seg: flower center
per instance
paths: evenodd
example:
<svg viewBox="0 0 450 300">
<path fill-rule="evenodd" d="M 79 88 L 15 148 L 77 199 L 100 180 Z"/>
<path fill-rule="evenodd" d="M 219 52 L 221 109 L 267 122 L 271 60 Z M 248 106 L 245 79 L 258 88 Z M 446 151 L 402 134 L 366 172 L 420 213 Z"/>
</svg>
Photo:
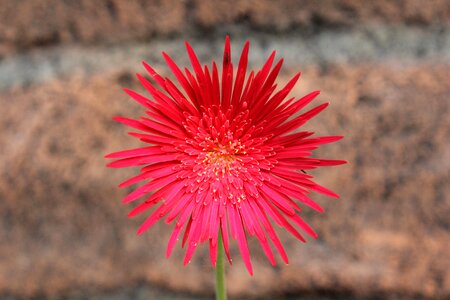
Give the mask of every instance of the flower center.
<svg viewBox="0 0 450 300">
<path fill-rule="evenodd" d="M 239 141 L 230 141 L 223 145 L 219 143 L 210 143 L 208 148 L 204 148 L 203 155 L 204 157 L 202 161 L 206 169 L 212 170 L 215 176 L 223 176 L 226 174 L 230 174 L 235 173 L 231 171 L 238 171 L 241 167 L 240 159 L 239 156 L 244 154 L 243 147 Z"/>
<path fill-rule="evenodd" d="M 202 116 L 191 116 L 186 114 L 186 121 L 182 122 L 187 134 L 185 142 L 177 145 L 178 149 L 182 150 L 185 154 L 181 161 L 180 168 L 185 171 L 179 177 L 186 180 L 186 192 L 197 194 L 196 201 L 204 201 L 206 205 L 211 200 L 234 204 L 239 203 L 249 197 L 257 197 L 258 193 L 256 186 L 260 186 L 267 177 L 263 170 L 270 170 L 277 162 L 274 158 L 276 148 L 264 144 L 268 137 L 259 135 L 263 125 L 254 126 L 252 120 L 248 118 L 248 111 L 243 111 L 232 118 L 230 109 L 225 113 L 217 108 L 206 109 Z"/>
</svg>

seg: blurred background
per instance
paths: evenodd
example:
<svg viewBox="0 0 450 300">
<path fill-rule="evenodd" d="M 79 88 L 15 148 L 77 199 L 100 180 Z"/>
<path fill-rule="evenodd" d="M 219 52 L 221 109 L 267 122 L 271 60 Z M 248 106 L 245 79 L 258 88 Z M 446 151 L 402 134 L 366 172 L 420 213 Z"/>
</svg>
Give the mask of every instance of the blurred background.
<svg viewBox="0 0 450 300">
<path fill-rule="evenodd" d="M 228 289 L 232 299 L 450 299 L 450 0 L 313 1 L 277 0 L 244 1 L 194 0 L 106 1 L 0 0 L 0 299 L 211 299 L 215 283 L 206 248 L 202 246 L 187 267 L 182 266 L 183 251 L 178 246 L 171 260 L 165 259 L 165 249 L 172 226 L 158 224 L 141 237 L 134 234 L 145 215 L 130 220 L 125 216 L 132 207 L 120 205 L 121 198 L 130 190 L 119 190 L 115 185 L 138 171 L 106 169 L 103 154 L 140 145 L 126 134 L 126 129 L 111 120 L 114 115 L 138 116 L 143 111 L 122 92 L 121 86 L 140 90 L 133 74 L 145 71 L 140 63 L 144 59 L 162 73 L 171 76 L 163 62 L 161 51 L 167 51 L 181 67 L 188 64 L 183 41 L 190 40 L 203 63 L 220 60 L 225 35 L 230 33 L 235 63 L 246 39 L 251 40 L 250 67 L 258 69 L 273 49 L 286 61 L 279 81 L 285 82 L 299 70 L 303 75 L 292 94 L 297 97 L 319 88 L 323 92 L 316 103 L 331 101 L 330 107 L 306 126 L 320 135 L 346 135 L 344 141 L 321 148 L 317 155 L 348 160 L 350 164 L 312 172 L 318 182 L 341 194 L 341 200 L 313 196 L 327 211 L 321 214 L 305 210 L 304 217 L 319 233 L 319 238 L 302 245 L 280 230 L 291 264 L 272 268 L 253 239 L 250 243 L 256 275 L 249 277 L 235 248 L 233 266 L 227 269 Z"/>
</svg>

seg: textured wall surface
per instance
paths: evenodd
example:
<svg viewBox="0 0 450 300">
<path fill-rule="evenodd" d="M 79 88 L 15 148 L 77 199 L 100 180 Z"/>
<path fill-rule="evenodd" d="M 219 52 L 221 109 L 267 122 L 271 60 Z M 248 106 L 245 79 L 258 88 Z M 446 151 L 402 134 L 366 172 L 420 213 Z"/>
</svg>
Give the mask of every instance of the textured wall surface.
<svg viewBox="0 0 450 300">
<path fill-rule="evenodd" d="M 421 0 L 374 1 L 342 0 L 305 1 L 291 0 L 272 1 L 268 0 L 231 0 L 226 1 L 216 0 L 187 0 L 183 1 L 169 0 L 160 1 L 156 0 L 110 0 L 88 1 L 30 0 L 26 1 L 0 0 L 0 57 L 15 50 L 39 46 L 72 43 L 94 44 L 101 42 L 127 42 L 135 40 L 150 40 L 157 36 L 170 36 L 187 33 L 198 34 L 221 28 L 225 25 L 245 25 L 257 30 L 282 32 L 292 30 L 331 27 L 347 27 L 373 23 L 402 24 L 417 26 L 434 26 L 442 24 L 450 25 L 450 3 L 446 0 L 430 0 L 425 3 Z"/>
<path fill-rule="evenodd" d="M 183 40 L 190 39 L 204 62 L 220 58 L 224 34 L 231 33 L 234 54 L 238 53 L 245 39 L 252 40 L 250 65 L 258 68 L 273 47 L 287 60 L 280 80 L 286 82 L 298 69 L 304 74 L 291 95 L 299 96 L 316 89 L 323 91 L 316 103 L 330 101 L 331 107 L 305 126 L 321 135 L 340 134 L 347 136 L 341 142 L 324 147 L 319 154 L 348 160 L 350 164 L 313 172 L 318 182 L 338 192 L 342 199 L 336 200 L 313 195 L 326 210 L 322 215 L 305 209 L 304 217 L 318 232 L 320 238 L 302 245 L 280 230 L 280 235 L 290 258 L 290 264 L 271 267 L 255 240 L 249 241 L 256 275 L 249 277 L 235 247 L 233 266 L 227 269 L 229 292 L 237 299 L 256 296 L 266 299 L 295 299 L 303 295 L 316 294 L 334 299 L 382 297 L 444 299 L 450 296 L 450 184 L 450 6 L 448 1 L 432 1 L 425 7 L 421 1 L 384 1 L 363 5 L 358 1 L 278 1 L 124 1 L 45 1 L 15 2 L 2 0 L 0 8 L 0 298 L 13 299 L 113 299 L 192 299 L 212 295 L 214 285 L 206 247 L 197 252 L 190 265 L 182 267 L 183 250 L 177 247 L 171 260 L 165 260 L 165 248 L 172 228 L 162 222 L 138 238 L 134 233 L 145 216 L 129 219 L 125 216 L 132 207 L 120 205 L 120 200 L 128 191 L 115 188 L 117 184 L 138 170 L 113 170 L 105 168 L 104 153 L 140 145 L 126 134 L 126 129 L 110 119 L 116 115 L 137 116 L 143 112 L 120 90 L 123 86 L 140 90 L 132 73 L 140 69 L 139 60 L 146 59 L 163 73 L 172 76 L 163 65 L 159 52 L 165 48 L 182 64 L 186 63 Z"/>
</svg>

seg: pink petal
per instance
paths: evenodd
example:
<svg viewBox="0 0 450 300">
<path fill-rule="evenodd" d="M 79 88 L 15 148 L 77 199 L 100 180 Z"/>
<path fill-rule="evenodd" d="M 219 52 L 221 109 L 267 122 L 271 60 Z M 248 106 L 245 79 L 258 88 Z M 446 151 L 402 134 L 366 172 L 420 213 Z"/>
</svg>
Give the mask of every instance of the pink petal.
<svg viewBox="0 0 450 300">
<path fill-rule="evenodd" d="M 233 222 L 236 229 L 236 233 L 239 247 L 244 263 L 250 275 L 253 275 L 253 270 L 250 258 L 250 254 L 248 248 L 246 236 L 243 227 L 242 222 L 241 220 L 242 216 L 240 216 L 239 211 L 236 211 L 235 208 L 231 208 L 234 212 L 233 216 L 235 218 L 229 221 Z"/>
<path fill-rule="evenodd" d="M 285 263 L 288 264 L 288 258 L 286 253 L 279 239 L 268 218 L 262 209 L 254 202 L 250 202 L 249 204 L 250 204 L 255 214 L 259 219 L 263 225 L 269 237 L 272 241 L 280 254 L 280 255 Z"/>
</svg>

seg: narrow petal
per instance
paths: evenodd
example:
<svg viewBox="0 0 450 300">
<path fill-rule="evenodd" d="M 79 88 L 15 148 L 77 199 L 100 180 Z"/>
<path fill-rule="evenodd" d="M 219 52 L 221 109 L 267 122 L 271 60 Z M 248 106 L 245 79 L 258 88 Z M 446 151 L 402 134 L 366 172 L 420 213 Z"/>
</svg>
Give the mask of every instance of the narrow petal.
<svg viewBox="0 0 450 300">
<path fill-rule="evenodd" d="M 193 67 L 197 76 L 197 78 L 199 81 L 203 81 L 204 80 L 204 76 L 202 68 L 200 63 L 195 53 L 190 44 L 186 41 L 185 44 L 187 51 L 191 61 Z"/>
<path fill-rule="evenodd" d="M 156 189 L 160 188 L 174 182 L 177 178 L 176 175 L 173 174 L 168 176 L 155 179 L 152 181 L 143 185 L 132 192 L 123 199 L 122 203 L 126 204 L 139 198 L 143 196 L 153 190 Z"/>
<path fill-rule="evenodd" d="M 250 254 L 248 249 L 247 240 L 243 227 L 241 219 L 242 217 L 239 212 L 235 210 L 235 207 L 230 210 L 234 211 L 233 218 L 234 216 L 233 220 L 230 221 L 234 223 L 234 226 L 236 230 L 236 234 L 240 251 L 245 265 L 250 275 L 253 275 L 253 270 L 250 258 Z"/>
<path fill-rule="evenodd" d="M 233 68 L 231 60 L 231 52 L 230 41 L 229 36 L 226 36 L 224 50 L 223 62 L 222 77 L 222 91 L 221 104 L 225 110 L 229 108 L 230 102 L 231 92 L 232 88 L 233 72 Z"/>
<path fill-rule="evenodd" d="M 126 158 L 144 156 L 156 154 L 161 154 L 165 152 L 161 151 L 160 147 L 150 146 L 152 147 L 145 147 L 126 150 L 116 152 L 106 155 L 105 158 Z"/>
<path fill-rule="evenodd" d="M 246 217 L 242 219 L 247 219 L 251 220 L 251 224 L 263 250 L 267 258 L 268 258 L 272 265 L 276 264 L 275 258 L 269 244 L 261 227 L 257 216 L 254 214 L 253 210 L 250 206 L 250 204 L 246 201 L 244 201 L 241 205 L 242 209 L 241 212 L 246 215 L 244 216 Z"/>
<path fill-rule="evenodd" d="M 259 219 L 263 225 L 269 237 L 272 241 L 275 247 L 278 251 L 283 260 L 287 265 L 288 263 L 288 257 L 274 229 L 267 216 L 261 208 L 254 202 L 250 202 L 250 204 L 254 212 L 259 218 Z"/>
<path fill-rule="evenodd" d="M 155 81 L 159 84 L 161 88 L 164 88 L 164 80 L 150 65 L 144 61 L 142 61 L 142 63 L 145 68 Z"/>
<path fill-rule="evenodd" d="M 195 98 L 192 88 L 183 74 L 179 68 L 170 57 L 169 55 L 164 52 L 162 53 L 167 64 L 174 74 L 184 89 L 191 99 Z"/>
<path fill-rule="evenodd" d="M 233 107 L 236 109 L 238 106 L 245 78 L 248 61 L 249 46 L 250 46 L 249 42 L 247 40 L 242 51 L 241 56 L 239 63 L 234 87 L 233 91 L 232 102 Z"/>
</svg>

